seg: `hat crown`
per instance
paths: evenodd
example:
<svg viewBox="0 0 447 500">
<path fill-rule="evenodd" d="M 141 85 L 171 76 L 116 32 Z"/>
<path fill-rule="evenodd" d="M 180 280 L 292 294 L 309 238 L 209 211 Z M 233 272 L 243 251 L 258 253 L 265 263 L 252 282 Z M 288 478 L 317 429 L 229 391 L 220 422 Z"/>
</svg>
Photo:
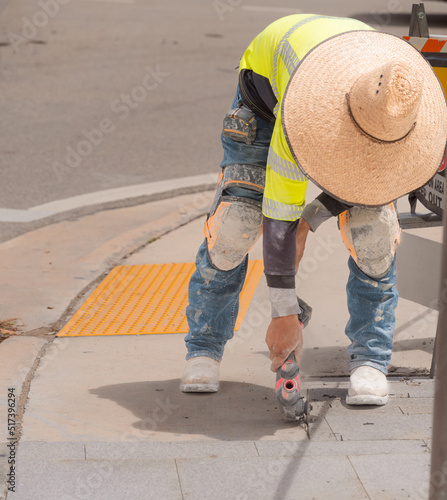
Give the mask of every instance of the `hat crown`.
<svg viewBox="0 0 447 500">
<path fill-rule="evenodd" d="M 422 94 L 423 78 L 405 64 L 400 62 L 391 62 L 360 77 L 354 84 L 349 95 L 349 104 L 352 117 L 361 130 L 371 137 L 380 141 L 391 142 L 397 141 L 407 136 L 414 129 Z"/>
</svg>

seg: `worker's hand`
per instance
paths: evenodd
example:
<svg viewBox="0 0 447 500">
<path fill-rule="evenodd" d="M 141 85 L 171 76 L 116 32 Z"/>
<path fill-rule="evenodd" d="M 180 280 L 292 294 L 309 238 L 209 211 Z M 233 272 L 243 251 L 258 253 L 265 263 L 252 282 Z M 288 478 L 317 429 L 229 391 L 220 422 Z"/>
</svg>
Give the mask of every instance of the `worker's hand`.
<svg viewBox="0 0 447 500">
<path fill-rule="evenodd" d="M 296 238 L 296 256 L 295 273 L 297 273 L 299 266 L 299 264 L 303 256 L 306 242 L 307 238 L 310 228 L 309 224 L 302 218 L 300 218 L 297 229 Z"/>
<path fill-rule="evenodd" d="M 288 316 L 273 318 L 267 330 L 266 338 L 266 342 L 270 352 L 270 359 L 272 360 L 271 369 L 274 373 L 282 365 L 292 351 L 294 351 L 297 363 L 299 364 L 302 355 L 303 343 L 302 327 L 296 314 Z"/>
</svg>

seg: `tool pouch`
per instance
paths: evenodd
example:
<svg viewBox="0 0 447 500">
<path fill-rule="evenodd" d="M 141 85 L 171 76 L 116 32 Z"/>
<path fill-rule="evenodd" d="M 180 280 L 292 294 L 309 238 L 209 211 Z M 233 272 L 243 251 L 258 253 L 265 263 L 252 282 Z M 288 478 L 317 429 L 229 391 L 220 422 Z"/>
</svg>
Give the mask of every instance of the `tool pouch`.
<svg viewBox="0 0 447 500">
<path fill-rule="evenodd" d="M 243 104 L 237 108 L 230 110 L 226 115 L 223 122 L 223 136 L 228 137 L 238 142 L 242 142 L 249 145 L 254 143 L 256 136 L 257 122 L 255 118 L 255 114 Z"/>
</svg>

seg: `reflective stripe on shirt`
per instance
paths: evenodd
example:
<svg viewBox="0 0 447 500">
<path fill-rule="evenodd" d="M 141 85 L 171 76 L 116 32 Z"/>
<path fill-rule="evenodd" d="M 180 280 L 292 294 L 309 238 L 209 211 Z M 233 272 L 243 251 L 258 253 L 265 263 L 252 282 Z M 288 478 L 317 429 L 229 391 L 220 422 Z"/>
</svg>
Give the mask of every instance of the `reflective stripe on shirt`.
<svg viewBox="0 0 447 500">
<path fill-rule="evenodd" d="M 263 207 L 262 211 L 265 216 L 273 219 L 286 221 L 294 221 L 300 218 L 303 208 L 302 206 L 284 204 L 284 203 L 270 199 L 264 196 L 263 201 Z"/>
<path fill-rule="evenodd" d="M 305 182 L 309 179 L 305 175 L 299 168 L 296 163 L 287 160 L 283 158 L 276 154 L 272 147 L 270 147 L 267 161 L 270 168 L 276 173 L 291 180 L 301 182 Z"/>
</svg>

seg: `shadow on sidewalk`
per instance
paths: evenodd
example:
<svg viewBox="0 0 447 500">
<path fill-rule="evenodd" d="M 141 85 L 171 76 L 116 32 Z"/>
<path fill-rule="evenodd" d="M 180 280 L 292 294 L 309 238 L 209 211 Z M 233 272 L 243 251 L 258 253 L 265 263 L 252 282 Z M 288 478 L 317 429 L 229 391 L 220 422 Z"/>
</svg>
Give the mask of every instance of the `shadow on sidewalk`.
<svg viewBox="0 0 447 500">
<path fill-rule="evenodd" d="M 306 435 L 304 428 L 294 423 L 284 421 L 280 412 L 273 388 L 242 382 L 221 381 L 221 387 L 218 393 L 194 393 L 184 394 L 179 391 L 179 378 L 170 380 L 138 382 L 103 386 L 89 391 L 98 397 L 111 400 L 132 412 L 139 420 L 132 426 L 150 435 L 163 433 L 167 435 L 158 439 L 169 441 L 171 435 L 200 435 L 222 440 L 257 440 L 266 436 L 272 436 L 280 429 L 289 429 L 299 439 L 304 439 Z"/>
<path fill-rule="evenodd" d="M 331 346 L 320 347 L 316 346 L 309 348 L 304 348 L 300 370 L 302 377 L 349 377 L 347 347 Z M 433 355 L 434 338 L 406 338 L 413 333 L 406 330 L 407 325 L 404 325 L 396 330 L 393 345 L 393 353 L 404 352 L 417 352 Z M 403 373 L 412 374 L 410 373 L 418 374 L 422 371 L 429 369 L 430 358 L 421 358 L 419 365 L 414 366 L 404 365 L 390 365 L 390 375 L 398 370 Z"/>
</svg>

